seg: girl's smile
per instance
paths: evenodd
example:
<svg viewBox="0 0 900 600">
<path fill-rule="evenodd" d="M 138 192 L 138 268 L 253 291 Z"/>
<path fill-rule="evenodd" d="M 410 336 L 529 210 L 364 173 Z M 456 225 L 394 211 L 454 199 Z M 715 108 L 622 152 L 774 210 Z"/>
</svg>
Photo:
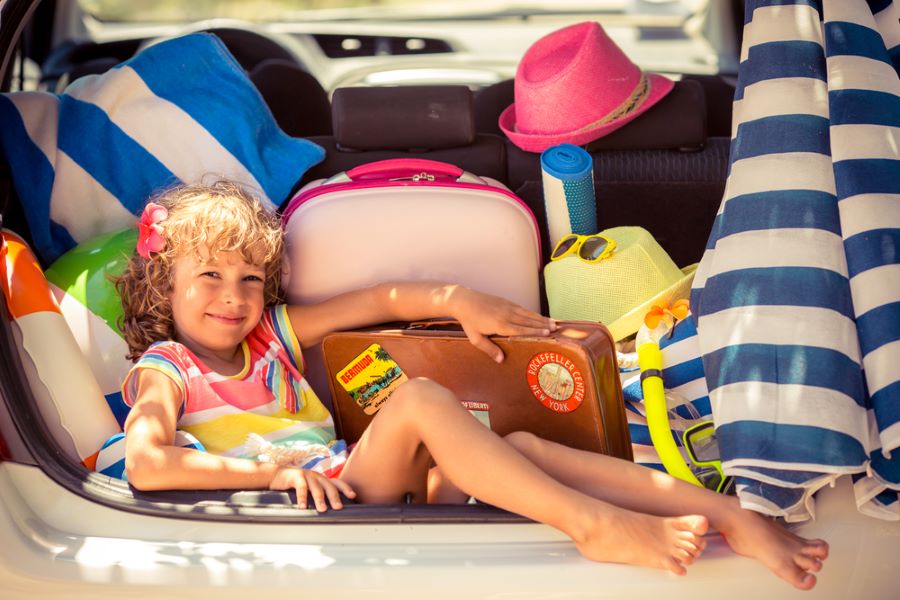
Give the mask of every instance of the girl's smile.
<svg viewBox="0 0 900 600">
<path fill-rule="evenodd" d="M 241 349 L 241 342 L 260 320 L 264 306 L 265 267 L 247 263 L 239 252 L 218 252 L 213 256 L 205 246 L 197 253 L 191 253 L 180 257 L 174 262 L 173 287 L 170 295 L 177 342 L 181 342 L 211 368 L 224 374 L 239 373 L 244 367 L 244 353 Z"/>
<path fill-rule="evenodd" d="M 239 316 L 234 316 L 215 314 L 207 313 L 206 316 L 223 323 L 228 324 L 238 325 L 242 323 L 245 319 L 245 317 Z"/>
</svg>

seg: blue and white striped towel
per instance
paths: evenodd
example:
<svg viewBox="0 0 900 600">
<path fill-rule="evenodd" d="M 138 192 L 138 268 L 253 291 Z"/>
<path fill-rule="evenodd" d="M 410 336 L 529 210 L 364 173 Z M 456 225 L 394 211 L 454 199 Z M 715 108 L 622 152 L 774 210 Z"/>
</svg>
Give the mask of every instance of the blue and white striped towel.
<svg viewBox="0 0 900 600">
<path fill-rule="evenodd" d="M 865 514 L 899 520 L 900 448 L 900 78 L 900 9 L 889 0 L 748 0 L 734 116 L 730 169 L 723 201 L 693 285 L 692 306 L 698 321 L 698 338 L 725 471 L 737 477 L 742 505 L 795 521 L 814 516 L 813 492 L 843 474 L 853 475 L 858 508 Z"/>
<path fill-rule="evenodd" d="M 324 158 L 324 149 L 308 141 L 289 137 L 279 129 L 258 91 L 219 39 L 209 34 L 193 34 L 156 44 L 104 74 L 86 76 L 75 81 L 60 95 L 32 91 L 0 95 L 0 152 L 12 168 L 14 184 L 25 211 L 37 253 L 48 263 L 79 242 L 135 224 L 135 217 L 152 194 L 179 182 L 196 183 L 211 177 L 232 179 L 248 187 L 274 206 L 282 202 L 306 170 Z"/>
</svg>

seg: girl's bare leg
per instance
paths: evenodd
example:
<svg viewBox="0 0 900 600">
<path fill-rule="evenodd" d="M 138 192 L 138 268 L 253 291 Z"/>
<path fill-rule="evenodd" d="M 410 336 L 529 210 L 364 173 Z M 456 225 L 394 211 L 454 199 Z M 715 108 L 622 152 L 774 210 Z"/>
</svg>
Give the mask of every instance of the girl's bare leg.
<svg viewBox="0 0 900 600">
<path fill-rule="evenodd" d="M 419 503 L 426 499 L 426 480 L 431 457 L 439 464 L 444 475 L 464 492 L 483 501 L 555 527 L 570 536 L 584 556 L 598 561 L 627 563 L 665 569 L 681 574 L 703 549 L 702 535 L 707 531 L 707 517 L 696 515 L 663 518 L 620 508 L 560 483 L 472 417 L 448 390 L 428 380 L 416 379 L 402 385 L 384 406 L 363 435 L 343 470 L 341 478 L 352 485 L 362 502 L 397 502 L 410 492 Z"/>
<path fill-rule="evenodd" d="M 808 540 L 795 535 L 755 512 L 740 508 L 737 498 L 719 494 L 679 480 L 666 474 L 625 461 L 598 454 L 576 450 L 523 432 L 507 435 L 506 440 L 543 470 L 564 484 L 591 496 L 630 510 L 662 516 L 696 513 L 707 516 L 712 526 L 725 535 L 728 542 L 738 554 L 757 558 L 778 575 L 801 589 L 811 589 L 817 580 L 812 573 L 819 571 L 828 553 L 828 544 L 821 540 Z"/>
<path fill-rule="evenodd" d="M 447 479 L 440 467 L 436 466 L 429 470 L 427 485 L 427 502 L 430 504 L 465 504 L 469 499 L 469 495 L 463 492 L 451 482 Z"/>
</svg>

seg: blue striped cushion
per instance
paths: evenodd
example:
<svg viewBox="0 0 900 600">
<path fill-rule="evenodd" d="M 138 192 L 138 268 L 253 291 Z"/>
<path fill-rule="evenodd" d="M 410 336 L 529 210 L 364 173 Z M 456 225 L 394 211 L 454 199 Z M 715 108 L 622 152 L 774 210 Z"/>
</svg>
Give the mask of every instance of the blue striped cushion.
<svg viewBox="0 0 900 600">
<path fill-rule="evenodd" d="M 134 225 L 135 218 L 151 195 L 177 183 L 196 183 L 217 178 L 229 178 L 246 186 L 274 207 L 283 201 L 306 170 L 324 158 L 324 149 L 308 141 L 289 137 L 280 130 L 258 91 L 219 39 L 211 34 L 198 33 L 176 38 L 152 46 L 102 75 L 90 75 L 77 79 L 60 95 L 36 92 L 0 94 L 0 155 L 10 164 L 18 197 L 22 202 L 37 253 L 48 264 L 77 243 Z"/>
</svg>

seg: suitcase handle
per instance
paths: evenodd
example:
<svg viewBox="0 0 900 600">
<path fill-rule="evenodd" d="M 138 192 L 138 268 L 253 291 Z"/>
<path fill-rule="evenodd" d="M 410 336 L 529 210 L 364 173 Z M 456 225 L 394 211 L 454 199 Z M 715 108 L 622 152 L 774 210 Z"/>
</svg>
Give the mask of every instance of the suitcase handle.
<svg viewBox="0 0 900 600">
<path fill-rule="evenodd" d="M 369 180 L 386 180 L 390 181 L 403 180 L 420 181 L 418 180 L 434 181 L 438 179 L 480 185 L 490 185 L 485 179 L 464 170 L 452 164 L 424 159 L 413 159 L 401 158 L 373 162 L 364 164 L 334 176 L 323 182 L 323 184 L 354 182 Z"/>
<path fill-rule="evenodd" d="M 408 325 L 406 329 L 419 331 L 436 329 L 454 331 L 462 331 L 462 327 L 458 320 L 452 319 L 436 319 L 432 320 L 423 320 L 411 322 Z"/>
<path fill-rule="evenodd" d="M 346 174 L 351 180 L 356 181 L 367 179 L 385 179 L 413 178 L 422 173 L 436 177 L 457 179 L 465 172 L 457 166 L 433 160 L 400 158 L 378 161 L 361 165 L 348 170 Z"/>
</svg>

